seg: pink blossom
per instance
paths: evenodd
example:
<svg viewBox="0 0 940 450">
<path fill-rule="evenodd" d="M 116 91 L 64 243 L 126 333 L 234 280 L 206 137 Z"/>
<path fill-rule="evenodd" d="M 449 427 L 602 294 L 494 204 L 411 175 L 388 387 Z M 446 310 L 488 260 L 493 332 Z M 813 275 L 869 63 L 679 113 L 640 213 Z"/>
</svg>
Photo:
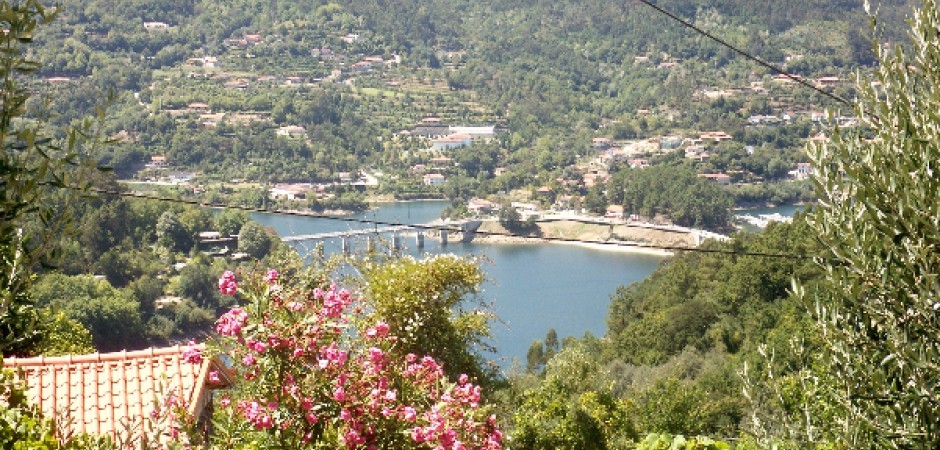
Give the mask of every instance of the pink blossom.
<svg viewBox="0 0 940 450">
<path fill-rule="evenodd" d="M 240 336 L 241 330 L 247 322 L 248 318 L 248 314 L 240 308 L 234 307 L 220 317 L 216 323 L 216 331 L 220 334 L 226 336 Z"/>
<path fill-rule="evenodd" d="M 402 411 L 402 417 L 405 421 L 412 422 L 416 421 L 417 414 L 416 410 L 410 406 L 405 406 Z"/>
<path fill-rule="evenodd" d="M 387 336 L 389 331 L 389 325 L 384 322 L 379 322 L 373 327 L 367 330 L 366 335 L 370 338 L 382 338 Z"/>
<path fill-rule="evenodd" d="M 202 350 L 196 346 L 198 344 L 192 339 L 189 343 L 189 347 L 185 350 L 182 356 L 183 360 L 188 363 L 195 364 L 201 364 L 203 360 L 202 354 Z"/>
<path fill-rule="evenodd" d="M 276 284 L 279 274 L 277 270 L 273 269 L 269 269 L 266 273 L 263 281 L 271 285 Z"/>
<path fill-rule="evenodd" d="M 218 281 L 218 285 L 220 292 L 224 295 L 234 295 L 237 291 L 237 284 L 234 273 L 231 271 L 225 271 L 222 276 Z"/>
<path fill-rule="evenodd" d="M 344 389 L 342 387 L 338 387 L 334 390 L 333 394 L 333 398 L 338 402 L 344 402 L 346 398 L 346 394 Z"/>
<path fill-rule="evenodd" d="M 250 354 L 246 354 L 243 358 L 242 361 L 245 366 L 250 366 L 254 365 L 256 361 L 255 360 L 254 356 Z"/>
<path fill-rule="evenodd" d="M 210 382 L 215 383 L 219 383 L 221 382 L 218 371 L 214 370 L 210 370 L 208 376 Z"/>
</svg>

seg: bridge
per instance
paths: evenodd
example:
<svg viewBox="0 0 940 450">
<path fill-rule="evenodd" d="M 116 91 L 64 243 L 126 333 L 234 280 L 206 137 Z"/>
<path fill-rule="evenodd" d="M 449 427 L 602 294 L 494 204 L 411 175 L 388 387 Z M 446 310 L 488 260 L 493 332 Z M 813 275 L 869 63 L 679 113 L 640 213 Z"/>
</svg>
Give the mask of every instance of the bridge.
<svg viewBox="0 0 940 450">
<path fill-rule="evenodd" d="M 419 248 L 424 246 L 424 232 L 429 231 L 439 232 L 442 244 L 447 244 L 449 232 L 463 232 L 462 240 L 467 241 L 473 237 L 472 232 L 477 230 L 482 222 L 478 220 L 444 221 L 438 221 L 425 224 L 387 226 L 379 228 L 367 228 L 332 232 L 312 234 L 287 236 L 280 237 L 283 242 L 320 241 L 341 238 L 343 250 L 348 252 L 349 246 L 349 238 L 360 236 L 367 236 L 381 234 L 393 234 L 392 244 L 396 249 L 400 246 L 399 233 L 407 231 L 416 231 L 416 243 Z"/>
</svg>

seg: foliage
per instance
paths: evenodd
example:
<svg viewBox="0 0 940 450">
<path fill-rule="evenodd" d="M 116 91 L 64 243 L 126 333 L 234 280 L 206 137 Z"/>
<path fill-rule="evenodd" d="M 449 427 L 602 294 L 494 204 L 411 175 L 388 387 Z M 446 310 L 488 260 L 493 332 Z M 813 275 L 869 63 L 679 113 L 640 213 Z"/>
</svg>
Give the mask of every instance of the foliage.
<svg viewBox="0 0 940 450">
<path fill-rule="evenodd" d="M 802 293 L 808 302 L 816 301 L 821 332 L 827 344 L 826 360 L 843 408 L 838 418 L 846 431 L 845 441 L 850 447 L 933 448 L 940 445 L 940 400 L 937 395 L 940 379 L 937 310 L 940 306 L 940 278 L 936 277 L 940 266 L 940 178 L 936 173 L 940 152 L 940 121 L 937 117 L 940 68 L 940 48 L 936 45 L 940 17 L 935 0 L 925 0 L 912 21 L 910 49 L 876 47 L 879 64 L 873 80 L 861 79 L 861 100 L 854 109 L 874 138 L 869 140 L 849 131 L 835 129 L 830 143 L 811 147 L 821 207 L 811 217 L 813 228 L 825 244 L 827 258 L 822 260 L 827 282 L 815 296 L 810 288 Z"/>
<path fill-rule="evenodd" d="M 480 397 L 481 391 L 462 374 L 455 383 L 446 380 L 443 367 L 431 356 L 402 355 L 398 349 L 399 342 L 388 323 L 372 321 L 349 291 L 325 285 L 314 288 L 290 285 L 271 269 L 263 276 L 250 276 L 240 283 L 230 271 L 218 281 L 221 293 L 236 294 L 246 302 L 245 306 L 232 308 L 215 324 L 219 335 L 214 352 L 231 359 L 238 385 L 231 397 L 224 397 L 216 414 L 220 428 L 212 444 L 227 448 L 425 448 L 432 447 L 485 449 L 500 448 L 501 435 L 492 416 L 487 416 Z M 191 362 L 198 363 L 203 357 L 197 353 L 191 353 Z"/>
<path fill-rule="evenodd" d="M 97 280 L 90 276 L 69 276 L 58 274 L 50 274 L 40 279 L 32 291 L 38 305 L 51 307 L 62 311 L 67 317 L 80 323 L 90 331 L 93 338 L 94 347 L 100 351 L 115 351 L 139 346 L 145 337 L 138 303 L 127 291 L 114 288 L 105 280 Z"/>
<path fill-rule="evenodd" d="M 53 423 L 43 417 L 38 409 L 27 402 L 25 385 L 15 377 L 14 373 L 8 369 L 0 370 L 0 427 L 0 447 L 16 450 L 49 450 L 61 448 L 55 437 L 55 431 Z"/>
<path fill-rule="evenodd" d="M 713 440 L 707 437 L 686 438 L 681 435 L 659 434 L 650 434 L 637 446 L 637 450 L 728 450 L 732 448 L 728 443 Z"/>
<path fill-rule="evenodd" d="M 607 190 L 609 203 L 623 205 L 625 215 L 634 214 L 652 218 L 661 215 L 668 217 L 676 224 L 691 227 L 717 229 L 723 229 L 729 226 L 731 217 L 730 208 L 732 204 L 730 195 L 715 184 L 697 176 L 692 170 L 686 167 L 655 166 L 643 169 L 625 169 L 615 174 L 607 186 Z"/>
<path fill-rule="evenodd" d="M 0 2 L 0 22 L 5 31 L 0 38 L 3 53 L 0 59 L 0 150 L 0 264 L 0 350 L 4 355 L 28 353 L 39 336 L 36 313 L 32 308 L 27 294 L 32 272 L 40 262 L 45 262 L 54 249 L 55 238 L 65 230 L 69 222 L 68 209 L 63 206 L 78 197 L 77 191 L 64 194 L 56 191 L 66 186 L 80 188 L 79 182 L 83 182 L 82 173 L 92 168 L 80 152 L 83 142 L 90 141 L 91 121 L 74 128 L 64 128 L 68 138 L 63 141 L 56 139 L 42 114 L 28 114 L 32 92 L 23 80 L 37 72 L 38 64 L 27 53 L 25 46 L 31 42 L 38 28 L 55 18 L 56 9 L 46 8 L 37 0 L 10 2 Z"/>
<path fill-rule="evenodd" d="M 256 259 L 263 259 L 270 251 L 277 238 L 267 231 L 264 227 L 257 223 L 252 221 L 247 221 L 240 229 L 238 235 L 238 249 Z"/>
<path fill-rule="evenodd" d="M 86 354 L 94 352 L 93 338 L 89 330 L 76 320 L 69 318 L 63 311 L 55 312 L 47 310 L 40 313 L 43 318 L 42 340 L 37 343 L 36 353 L 45 356 L 58 356 L 72 354 Z"/>
<path fill-rule="evenodd" d="M 452 379 L 464 372 L 483 384 L 493 376 L 484 365 L 481 352 L 487 350 L 485 339 L 489 337 L 489 323 L 493 314 L 483 305 L 473 305 L 474 296 L 480 291 L 480 286 L 484 279 L 482 271 L 474 261 L 451 255 L 440 255 L 419 260 L 409 257 L 403 257 L 379 263 L 367 263 L 361 268 L 366 296 L 365 303 L 371 311 L 373 319 L 384 321 L 397 331 L 400 339 L 395 351 L 401 353 L 428 354 L 441 361 Z"/>
<path fill-rule="evenodd" d="M 629 401 L 616 398 L 608 389 L 592 385 L 591 381 L 597 370 L 597 363 L 585 344 L 566 347 L 549 362 L 545 370 L 545 378 L 537 386 L 522 393 L 514 409 L 511 439 L 514 448 L 527 449 L 550 449 L 619 448 L 625 443 L 635 440 L 637 436 Z"/>
</svg>

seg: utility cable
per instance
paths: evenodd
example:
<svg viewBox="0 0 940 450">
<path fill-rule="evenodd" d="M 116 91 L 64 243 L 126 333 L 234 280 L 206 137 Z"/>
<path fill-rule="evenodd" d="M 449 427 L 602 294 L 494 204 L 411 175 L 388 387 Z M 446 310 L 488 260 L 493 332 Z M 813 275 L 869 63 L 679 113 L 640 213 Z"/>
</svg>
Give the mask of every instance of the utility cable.
<svg viewBox="0 0 940 450">
<path fill-rule="evenodd" d="M 818 92 L 838 102 L 848 106 L 853 106 L 852 102 L 842 97 L 819 88 L 807 82 L 802 78 L 787 72 L 784 70 L 753 55 L 706 31 L 686 20 L 648 0 L 636 0 L 686 27 L 727 48 L 755 62 L 760 65 L 788 78 L 802 85 Z"/>
<path fill-rule="evenodd" d="M 339 216 L 290 210 L 282 210 L 234 205 L 209 203 L 200 201 L 150 195 L 134 192 L 127 192 L 93 187 L 85 189 L 75 187 L 59 186 L 66 189 L 83 190 L 102 195 L 109 195 L 205 207 L 245 211 L 250 212 L 305 217 L 374 226 L 393 227 L 402 227 L 421 230 L 464 232 L 461 228 L 450 227 L 445 225 L 417 224 Z M 473 231 L 476 235 L 515 238 L 539 242 L 584 244 L 647 249 L 674 252 L 685 252 L 739 256 L 746 256 L 798 260 L 809 260 L 819 258 L 815 256 L 786 253 L 762 252 L 746 252 L 724 249 L 661 245 L 615 241 L 589 240 L 559 237 L 540 237 L 521 235 L 508 232 L 488 231 Z M 605 222 L 595 222 L 602 225 L 619 225 Z"/>
</svg>

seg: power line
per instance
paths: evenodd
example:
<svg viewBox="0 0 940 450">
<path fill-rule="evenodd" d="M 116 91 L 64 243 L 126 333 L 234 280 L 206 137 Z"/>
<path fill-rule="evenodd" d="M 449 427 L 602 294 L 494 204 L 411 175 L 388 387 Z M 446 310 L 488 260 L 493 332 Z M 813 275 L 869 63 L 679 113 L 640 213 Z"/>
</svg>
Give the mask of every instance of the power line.
<svg viewBox="0 0 940 450">
<path fill-rule="evenodd" d="M 851 102 L 844 98 L 819 88 L 807 82 L 803 79 L 757 57 L 702 29 L 688 21 L 667 10 L 655 4 L 649 0 L 636 0 L 690 29 L 751 60 L 762 66 L 788 78 L 802 85 L 818 92 L 838 102 L 849 106 L 853 106 Z"/>
<path fill-rule="evenodd" d="M 458 232 L 463 232 L 464 230 L 443 225 L 413 224 L 398 222 L 365 219 L 289 210 L 276 210 L 236 205 L 218 204 L 168 197 L 155 196 L 134 192 L 126 192 L 92 187 L 85 190 L 98 194 L 150 200 L 206 207 L 272 214 L 305 217 L 351 223 L 388 227 L 405 227 L 413 229 Z M 814 256 L 786 253 L 760 252 L 747 252 L 722 249 L 646 244 L 615 241 L 587 240 L 573 238 L 553 237 L 535 237 L 495 231 L 473 231 L 478 235 L 516 238 L 541 242 L 558 243 L 568 243 L 598 245 L 617 247 L 625 247 L 677 252 L 687 252 L 736 256 L 749 256 L 784 259 L 801 260 L 807 260 L 818 258 Z M 66 189 L 83 190 L 77 187 L 61 186 Z M 613 225 L 608 223 L 598 222 L 598 224 Z"/>
</svg>

